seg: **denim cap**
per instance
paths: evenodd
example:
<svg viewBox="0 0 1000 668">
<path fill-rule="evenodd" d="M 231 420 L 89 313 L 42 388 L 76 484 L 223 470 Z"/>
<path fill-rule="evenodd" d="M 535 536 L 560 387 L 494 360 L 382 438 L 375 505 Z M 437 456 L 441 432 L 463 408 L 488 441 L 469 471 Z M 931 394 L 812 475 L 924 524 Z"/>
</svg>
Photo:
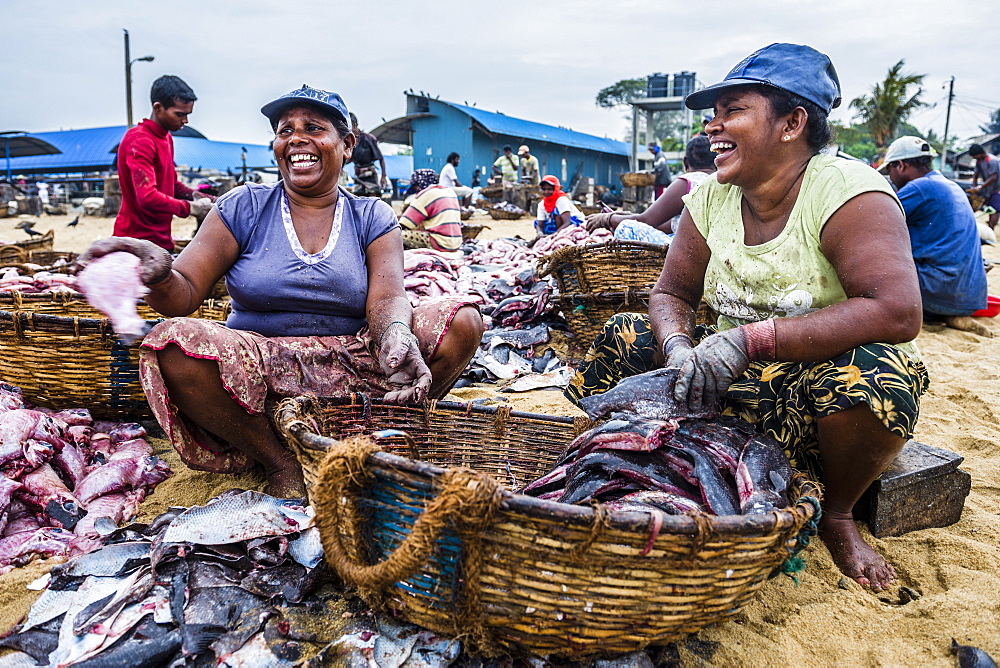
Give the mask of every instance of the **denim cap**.
<svg viewBox="0 0 1000 668">
<path fill-rule="evenodd" d="M 903 136 L 893 141 L 888 148 L 882 164 L 877 170 L 881 172 L 887 172 L 889 164 L 897 161 L 922 157 L 937 157 L 938 154 L 925 139 L 915 136 Z"/>
<path fill-rule="evenodd" d="M 288 107 L 303 103 L 311 104 L 330 112 L 350 125 L 348 108 L 339 94 L 317 89 L 304 84 L 301 88 L 290 92 L 264 105 L 261 109 L 261 113 L 266 116 L 274 127 L 282 113 Z"/>
<path fill-rule="evenodd" d="M 841 96 L 839 79 L 831 60 L 824 54 L 808 46 L 785 43 L 774 43 L 755 52 L 745 58 L 730 71 L 723 81 L 688 95 L 685 100 L 686 107 L 695 110 L 711 108 L 720 92 L 724 89 L 742 85 L 765 84 L 779 88 L 812 102 L 828 113 L 841 104 Z"/>
</svg>

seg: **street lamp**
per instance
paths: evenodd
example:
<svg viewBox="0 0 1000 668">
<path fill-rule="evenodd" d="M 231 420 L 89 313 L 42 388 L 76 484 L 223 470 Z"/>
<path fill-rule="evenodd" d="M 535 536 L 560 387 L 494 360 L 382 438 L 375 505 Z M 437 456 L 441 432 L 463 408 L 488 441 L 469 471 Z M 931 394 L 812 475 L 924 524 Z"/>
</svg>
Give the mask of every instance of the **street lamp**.
<svg viewBox="0 0 1000 668">
<path fill-rule="evenodd" d="M 124 38 L 125 72 L 126 88 L 127 122 L 129 128 L 133 126 L 131 78 L 131 67 L 134 62 L 152 62 L 155 58 L 150 55 L 134 59 L 130 59 L 129 32 L 123 28 Z"/>
</svg>

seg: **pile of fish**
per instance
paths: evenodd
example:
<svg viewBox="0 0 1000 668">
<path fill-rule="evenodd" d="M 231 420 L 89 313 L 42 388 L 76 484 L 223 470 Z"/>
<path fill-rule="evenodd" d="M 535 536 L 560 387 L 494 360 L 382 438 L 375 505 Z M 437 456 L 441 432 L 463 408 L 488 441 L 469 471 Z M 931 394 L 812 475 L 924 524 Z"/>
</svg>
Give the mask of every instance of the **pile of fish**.
<svg viewBox="0 0 1000 668">
<path fill-rule="evenodd" d="M 38 558 L 65 557 L 85 552 L 96 546 L 101 526 L 113 526 L 136 515 L 139 504 L 161 482 L 172 474 L 166 463 L 153 455 L 141 425 L 132 423 L 95 422 L 86 409 L 53 410 L 27 407 L 18 388 L 0 383 L 0 574 Z"/>
<path fill-rule="evenodd" d="M 613 233 L 606 229 L 600 229 L 589 232 L 583 226 L 567 226 L 567 227 L 551 235 L 546 236 L 538 240 L 532 248 L 539 256 L 551 253 L 563 247 L 608 242 L 613 239 Z"/>
<path fill-rule="evenodd" d="M 499 211 L 517 215 L 518 216 L 523 216 L 527 214 L 525 210 L 512 203 L 504 201 L 490 205 L 489 209 L 495 211 Z"/>
<path fill-rule="evenodd" d="M 25 293 L 76 293 L 76 278 L 67 274 L 50 271 L 40 270 L 34 272 L 30 275 L 22 275 L 16 267 L 8 267 L 0 271 L 0 293 L 18 291 Z"/>
<path fill-rule="evenodd" d="M 21 665 L 84 666 L 448 666 L 460 654 L 461 644 L 408 624 L 372 614 L 358 599 L 346 596 L 334 585 L 332 571 L 326 567 L 312 509 L 297 501 L 276 499 L 260 492 L 231 490 L 198 507 L 172 508 L 148 524 L 135 524 L 107 534 L 100 549 L 57 566 L 35 585 L 45 589 L 24 620 L 0 645 L 20 652 Z"/>
<path fill-rule="evenodd" d="M 597 500 L 611 510 L 659 510 L 669 514 L 700 512 L 722 515 L 765 513 L 788 506 L 788 488 L 793 472 L 778 441 L 756 433 L 752 424 L 736 418 L 719 416 L 712 412 L 691 413 L 672 398 L 677 369 L 660 369 L 625 379 L 609 391 L 580 401 L 592 420 L 606 420 L 575 438 L 551 472 L 526 486 L 521 492 L 535 497 L 574 504 Z"/>
</svg>

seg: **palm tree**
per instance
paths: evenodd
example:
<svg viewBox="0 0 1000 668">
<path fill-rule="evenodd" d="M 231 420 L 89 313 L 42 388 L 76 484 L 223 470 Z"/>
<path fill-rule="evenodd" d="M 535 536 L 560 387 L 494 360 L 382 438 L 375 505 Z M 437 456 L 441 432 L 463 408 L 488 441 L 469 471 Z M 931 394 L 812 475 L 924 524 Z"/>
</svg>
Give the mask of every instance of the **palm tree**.
<svg viewBox="0 0 1000 668">
<path fill-rule="evenodd" d="M 880 155 L 884 154 L 885 147 L 895 136 L 898 127 L 917 109 L 927 105 L 919 99 L 923 91 L 920 85 L 926 75 L 908 74 L 901 73 L 905 60 L 901 60 L 890 68 L 884 81 L 875 85 L 870 95 L 864 95 L 851 100 L 850 107 L 856 111 L 855 117 L 868 129 Z M 917 86 L 916 91 L 911 96 L 909 91 L 912 86 Z"/>
</svg>

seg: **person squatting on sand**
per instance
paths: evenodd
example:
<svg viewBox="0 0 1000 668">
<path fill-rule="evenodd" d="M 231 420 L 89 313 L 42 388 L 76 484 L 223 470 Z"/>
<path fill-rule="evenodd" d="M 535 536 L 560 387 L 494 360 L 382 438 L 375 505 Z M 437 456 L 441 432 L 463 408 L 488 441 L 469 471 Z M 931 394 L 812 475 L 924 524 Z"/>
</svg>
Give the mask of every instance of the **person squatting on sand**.
<svg viewBox="0 0 1000 668">
<path fill-rule="evenodd" d="M 606 391 L 624 377 L 663 366 L 680 368 L 676 397 L 694 408 L 718 403 L 725 414 L 740 416 L 783 443 L 794 467 L 820 477 L 825 486 L 820 533 L 840 570 L 861 584 L 880 591 L 896 579 L 893 567 L 864 541 L 851 515 L 854 504 L 910 438 L 918 415 L 918 399 L 930 383 L 913 341 L 921 327 L 921 301 L 902 208 L 887 181 L 866 164 L 819 154 L 831 137 L 827 116 L 840 102 L 839 78 L 828 57 L 807 46 L 775 43 L 744 58 L 721 82 L 687 96 L 686 105 L 695 110 L 714 107 L 714 118 L 706 125 L 718 171 L 688 197 L 661 276 L 649 299 L 649 314 L 614 315 L 594 343 L 565 393 L 571 401 Z M 694 323 L 701 297 L 719 314 L 716 332 Z"/>
<path fill-rule="evenodd" d="M 913 257 L 917 271 L 925 320 L 944 320 L 947 326 L 992 338 L 992 331 L 970 315 L 987 306 L 987 280 L 975 215 L 962 188 L 932 168 L 931 161 L 937 154 L 923 138 L 904 135 L 890 145 L 879 171 L 887 173 L 893 184 L 905 212 Z"/>
<path fill-rule="evenodd" d="M 355 139 L 348 126 L 348 111 L 340 95 L 304 86 L 269 103 L 261 109 L 275 132 L 273 151 L 282 179 L 272 185 L 246 184 L 220 198 L 195 237 L 172 264 L 170 254 L 151 243 L 134 239 L 112 238 L 95 242 L 79 260 L 82 265 L 113 251 L 124 250 L 138 255 L 148 304 L 171 319 L 157 324 L 142 342 L 140 378 L 153 413 L 185 463 L 193 469 L 225 473 L 242 472 L 257 463 L 264 467 L 272 496 L 301 497 L 304 493 L 303 474 L 293 454 L 281 445 L 264 411 L 278 398 L 307 393 L 330 396 L 362 392 L 400 404 L 443 397 L 474 355 L 484 324 L 476 304 L 464 298 L 443 298 L 412 310 L 403 288 L 403 254 L 399 225 L 391 208 L 379 199 L 354 196 L 337 186 L 344 163 L 350 158 Z M 195 311 L 224 274 L 234 307 L 227 324 L 183 317 Z"/>
</svg>

